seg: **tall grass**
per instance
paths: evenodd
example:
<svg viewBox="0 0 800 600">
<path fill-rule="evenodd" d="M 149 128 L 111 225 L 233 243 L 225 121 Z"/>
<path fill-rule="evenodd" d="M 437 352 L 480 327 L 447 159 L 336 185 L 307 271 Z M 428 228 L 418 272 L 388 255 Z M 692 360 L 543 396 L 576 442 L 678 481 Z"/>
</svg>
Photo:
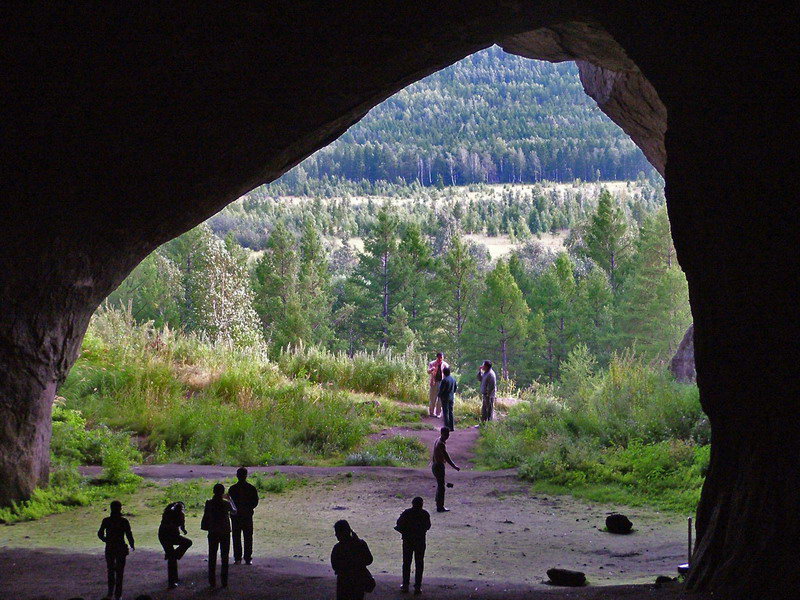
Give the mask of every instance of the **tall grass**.
<svg viewBox="0 0 800 600">
<path fill-rule="evenodd" d="M 135 433 L 159 459 L 212 464 L 289 464 L 343 453 L 357 446 L 370 430 L 371 421 L 378 419 L 379 403 L 355 402 L 347 392 L 328 386 L 316 386 L 304 378 L 288 379 L 260 347 L 238 348 L 230 345 L 210 343 L 202 338 L 135 324 L 125 311 L 105 309 L 96 314 L 85 339 L 81 355 L 61 389 L 67 407 L 81 410 L 89 422 Z"/>
<path fill-rule="evenodd" d="M 398 354 L 388 350 L 372 352 L 357 352 L 352 357 L 344 353 L 337 353 L 313 346 L 298 346 L 284 349 L 279 356 L 278 364 L 282 372 L 291 377 L 302 377 L 316 383 L 331 385 L 338 388 L 381 395 L 398 401 L 412 403 L 423 403 L 427 401 L 427 367 L 422 356 L 418 354 Z"/>
<path fill-rule="evenodd" d="M 512 407 L 504 420 L 484 427 L 478 447 L 478 456 L 483 465 L 495 468 L 519 467 L 520 476 L 551 488 L 569 491 L 594 500 L 616 498 L 630 504 L 650 503 L 666 509 L 692 511 L 695 507 L 708 463 L 709 424 L 701 410 L 696 386 L 677 384 L 665 370 L 647 364 L 631 354 L 613 357 L 608 369 L 558 387 L 544 385 L 535 390 L 526 401 Z"/>
</svg>

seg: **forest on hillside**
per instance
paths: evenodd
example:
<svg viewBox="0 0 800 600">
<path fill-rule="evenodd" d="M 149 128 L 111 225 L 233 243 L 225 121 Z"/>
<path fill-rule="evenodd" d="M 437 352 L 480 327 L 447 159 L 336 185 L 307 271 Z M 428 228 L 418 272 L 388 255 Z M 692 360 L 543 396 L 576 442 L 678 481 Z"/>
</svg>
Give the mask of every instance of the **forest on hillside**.
<svg viewBox="0 0 800 600">
<path fill-rule="evenodd" d="M 373 108 L 368 115 L 333 143 L 305 160 L 271 186 L 274 194 L 312 195 L 321 191 L 327 185 L 348 181 L 359 186 L 361 193 L 379 193 L 387 185 L 453 186 L 474 183 L 508 183 L 585 180 L 633 180 L 642 173 L 651 178 L 655 172 L 629 137 L 607 118 L 584 92 L 574 63 L 553 64 L 508 54 L 496 46 L 477 53 L 410 86 Z"/>
<path fill-rule="evenodd" d="M 242 247 L 231 233 L 222 240 L 205 224 L 166 244 L 147 258 L 109 298 L 110 305 L 129 306 L 134 318 L 241 344 L 266 343 L 275 357 L 283 348 L 313 345 L 350 354 L 362 349 L 427 352 L 442 350 L 461 367 L 489 357 L 497 362 L 502 379 L 520 386 L 560 379 L 563 363 L 577 352 L 591 364 L 606 366 L 614 354 L 629 349 L 650 360 L 667 360 L 691 320 L 685 279 L 676 262 L 665 207 L 633 197 L 624 205 L 605 188 L 595 197 L 580 197 L 562 205 L 562 214 L 571 214 L 571 229 L 564 251 L 557 252 L 540 244 L 529 223 L 541 217 L 535 196 L 517 195 L 510 189 L 491 202 L 447 202 L 365 203 L 362 251 L 329 233 L 342 209 L 339 201 L 311 200 L 312 209 L 298 212 L 302 220 L 278 218 L 266 238 L 263 251 L 254 253 Z M 464 238 L 466 231 L 511 230 L 516 242 L 507 258 L 493 261 L 484 246 Z"/>
</svg>

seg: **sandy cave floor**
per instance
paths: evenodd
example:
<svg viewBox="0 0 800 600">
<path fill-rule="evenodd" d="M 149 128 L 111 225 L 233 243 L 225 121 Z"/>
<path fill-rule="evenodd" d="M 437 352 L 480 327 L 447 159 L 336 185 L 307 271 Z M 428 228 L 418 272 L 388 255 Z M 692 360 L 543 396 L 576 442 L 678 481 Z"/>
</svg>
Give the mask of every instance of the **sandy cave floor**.
<svg viewBox="0 0 800 600">
<path fill-rule="evenodd" d="M 535 494 L 510 471 L 477 471 L 469 463 L 477 429 L 456 430 L 448 446 L 455 461 L 467 467 L 460 472 L 447 472 L 455 487 L 449 490 L 446 503 L 453 512 L 437 515 L 432 504 L 436 485 L 429 470 L 382 467 L 289 467 L 253 469 L 304 477 L 309 483 L 284 493 L 264 497 L 256 512 L 254 566 L 232 565 L 229 589 L 212 591 L 206 586 L 206 546 L 197 511 L 188 512 L 187 527 L 194 544 L 179 566 L 184 585 L 175 591 L 166 591 L 166 566 L 156 538 L 161 509 L 144 505 L 148 498 L 159 495 L 158 485 L 176 480 L 200 477 L 213 480 L 232 478 L 236 468 L 194 465 L 141 466 L 136 471 L 152 482 L 126 504 L 138 549 L 129 556 L 125 582 L 125 599 L 145 592 L 156 598 L 201 598 L 326 599 L 334 597 L 334 581 L 328 560 L 334 541 L 332 525 L 337 519 L 347 518 L 357 533 L 368 542 L 376 561 L 371 567 L 379 586 L 369 599 L 399 598 L 400 537 L 393 529 L 397 517 L 416 494 L 424 497 L 434 525 L 429 533 L 423 597 L 507 599 L 534 598 L 681 598 L 679 588 L 654 589 L 651 584 L 659 574 L 672 576 L 685 555 L 685 522 L 679 515 L 587 503 L 567 497 Z M 101 599 L 105 592 L 105 565 L 96 531 L 106 507 L 92 506 L 28 523 L 0 527 L 0 592 L 10 600 L 66 599 L 76 596 Z M 557 566 L 585 571 L 590 585 L 580 589 L 555 588 L 544 584 L 546 569 Z M 621 509 L 634 521 L 635 532 L 627 537 L 601 532 L 606 514 Z M 436 435 L 431 421 L 431 429 L 386 432 L 420 436 L 426 443 Z"/>
</svg>

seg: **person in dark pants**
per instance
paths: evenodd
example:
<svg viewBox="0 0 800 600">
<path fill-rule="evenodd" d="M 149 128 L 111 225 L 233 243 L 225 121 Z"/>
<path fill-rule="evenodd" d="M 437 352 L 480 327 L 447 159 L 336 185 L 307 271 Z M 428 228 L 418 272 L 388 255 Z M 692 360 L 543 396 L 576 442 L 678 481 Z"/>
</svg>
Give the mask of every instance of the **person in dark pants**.
<svg viewBox="0 0 800 600">
<path fill-rule="evenodd" d="M 119 600 L 122 594 L 123 579 L 126 562 L 126 558 L 129 553 L 128 544 L 131 550 L 135 550 L 134 540 L 129 521 L 121 516 L 122 506 L 121 502 L 115 500 L 110 503 L 110 516 L 103 519 L 98 532 L 99 539 L 105 543 L 105 555 L 108 577 L 108 597 L 113 597 Z M 124 538 L 127 538 L 127 545 Z"/>
<path fill-rule="evenodd" d="M 431 461 L 433 474 L 437 482 L 436 500 L 437 512 L 449 512 L 449 509 L 445 508 L 444 504 L 445 492 L 445 463 L 449 464 L 452 468 L 460 472 L 460 468 L 454 464 L 449 455 L 446 448 L 446 442 L 450 434 L 450 430 L 446 427 L 440 428 L 440 436 L 435 442 L 433 448 Z"/>
<path fill-rule="evenodd" d="M 168 505 L 163 512 L 158 534 L 158 538 L 165 552 L 165 559 L 168 563 L 168 588 L 174 588 L 178 586 L 178 562 L 192 545 L 192 541 L 180 535 L 181 530 L 186 535 L 184 506 L 183 502 L 175 502 Z"/>
<path fill-rule="evenodd" d="M 480 383 L 480 389 L 482 400 L 481 422 L 493 421 L 494 406 L 496 395 L 496 375 L 492 368 L 492 362 L 486 359 L 479 369 L 477 374 L 477 378 Z"/>
<path fill-rule="evenodd" d="M 423 509 L 423 498 L 415 497 L 412 501 L 412 507 L 404 511 L 398 519 L 395 528 L 402 536 L 402 583 L 400 591 L 406 594 L 409 590 L 411 562 L 413 556 L 415 567 L 415 575 L 414 594 L 421 594 L 421 587 L 424 568 L 424 557 L 426 546 L 426 533 L 431 528 L 430 514 Z"/>
<path fill-rule="evenodd" d="M 259 500 L 257 489 L 251 484 L 246 481 L 249 472 L 244 466 L 237 470 L 238 482 L 229 488 L 229 496 L 236 507 L 236 514 L 231 516 L 234 564 L 240 564 L 243 557 L 246 565 L 252 564 L 253 524 L 253 518 L 254 510 L 258 504 Z M 242 552 L 242 536 L 244 540 L 244 552 Z"/>
<path fill-rule="evenodd" d="M 450 432 L 454 431 L 454 418 L 453 414 L 454 400 L 454 396 L 457 390 L 457 381 L 452 377 L 451 372 L 449 367 L 442 368 L 443 378 L 440 384 L 438 395 L 442 408 L 444 426 L 448 428 Z"/>
<path fill-rule="evenodd" d="M 334 530 L 338 542 L 334 547 L 331 554 L 331 565 L 337 576 L 336 593 L 336 600 L 363 600 L 368 583 L 375 583 L 366 567 L 373 562 L 373 557 L 366 542 L 362 540 L 355 534 L 346 520 L 339 520 L 334 525 Z"/>
<path fill-rule="evenodd" d="M 221 566 L 221 587 L 227 587 L 228 581 L 228 563 L 230 547 L 231 529 L 231 515 L 236 513 L 236 507 L 225 490 L 222 484 L 218 483 L 213 486 L 213 497 L 206 501 L 200 528 L 208 532 L 208 575 L 210 588 L 216 587 L 216 566 L 217 552 L 219 551 Z"/>
</svg>

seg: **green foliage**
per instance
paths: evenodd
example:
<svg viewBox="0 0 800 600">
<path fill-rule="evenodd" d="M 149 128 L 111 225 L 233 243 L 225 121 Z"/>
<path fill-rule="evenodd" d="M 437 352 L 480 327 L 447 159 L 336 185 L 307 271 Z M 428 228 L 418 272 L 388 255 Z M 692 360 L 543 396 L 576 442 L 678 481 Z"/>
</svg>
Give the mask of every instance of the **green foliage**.
<svg viewBox="0 0 800 600">
<path fill-rule="evenodd" d="M 630 252 L 630 241 L 627 235 L 628 227 L 624 213 L 609 191 L 604 190 L 600 195 L 596 212 L 591 218 L 583 233 L 583 244 L 580 249 L 582 254 L 591 259 L 608 275 L 612 288 L 616 289 L 619 284 L 619 271 Z"/>
<path fill-rule="evenodd" d="M 668 374 L 630 355 L 614 358 L 606 372 L 593 373 L 595 362 L 583 347 L 571 353 L 563 371 L 569 375 L 556 394 L 552 386 L 540 386 L 529 400 L 512 407 L 506 419 L 483 428 L 477 454 L 483 465 L 498 468 L 519 467 L 521 477 L 545 486 L 594 499 L 615 489 L 618 497 L 633 505 L 648 503 L 672 510 L 694 510 L 708 463 L 709 434 L 707 422 L 701 410 L 696 387 L 675 383 Z"/>
<path fill-rule="evenodd" d="M 302 377 L 316 383 L 327 384 L 352 391 L 376 394 L 403 402 L 422 403 L 427 402 L 427 366 L 422 358 L 417 354 L 398 354 L 388 350 L 369 352 L 359 352 L 349 357 L 346 353 L 335 353 L 316 347 L 300 347 L 287 349 L 278 357 L 278 364 L 282 372 L 291 377 Z"/>
<path fill-rule="evenodd" d="M 421 441 L 415 437 L 397 435 L 388 438 L 382 439 L 363 448 L 358 452 L 348 455 L 345 462 L 350 466 L 418 466 L 425 461 L 427 454 L 427 449 Z"/>
<path fill-rule="evenodd" d="M 92 421 L 144 435 L 150 447 L 157 452 L 159 460 L 236 464 L 278 464 L 302 462 L 310 456 L 331 456 L 348 451 L 360 443 L 378 414 L 376 407 L 363 403 L 354 403 L 346 392 L 312 385 L 303 379 L 287 380 L 258 348 L 235 348 L 225 344 L 214 344 L 186 335 L 177 336 L 126 321 L 114 310 L 97 313 L 87 335 L 83 353 L 60 390 L 68 407 L 78 409 Z M 358 369 L 353 379 L 363 375 L 363 369 Z M 366 357 L 359 366 L 370 367 Z M 118 452 L 108 459 L 117 460 Z"/>
<path fill-rule="evenodd" d="M 130 462 L 137 462 L 141 461 L 141 455 L 131 443 L 129 432 L 115 432 L 105 425 L 100 425 L 91 429 L 87 427 L 87 422 L 80 411 L 66 408 L 60 402 L 53 405 L 52 418 L 51 454 L 57 459 L 82 464 L 102 464 L 108 452 L 113 452 Z"/>
</svg>

